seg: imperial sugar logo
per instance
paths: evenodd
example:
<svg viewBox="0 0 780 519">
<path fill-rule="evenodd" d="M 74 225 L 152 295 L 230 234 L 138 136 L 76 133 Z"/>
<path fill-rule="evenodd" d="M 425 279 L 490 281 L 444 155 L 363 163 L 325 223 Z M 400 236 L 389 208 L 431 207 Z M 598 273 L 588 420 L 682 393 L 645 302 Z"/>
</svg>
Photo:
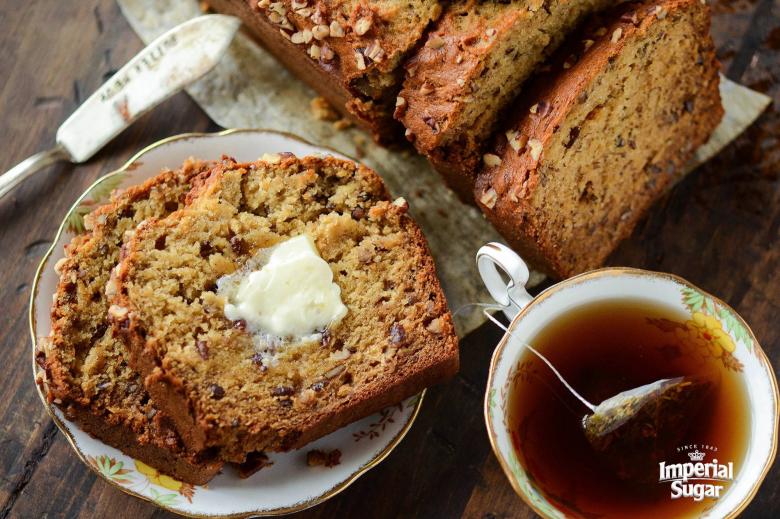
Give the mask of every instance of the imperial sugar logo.
<svg viewBox="0 0 780 519">
<path fill-rule="evenodd" d="M 734 480 L 734 471 L 733 462 L 721 462 L 716 458 L 717 448 L 709 445 L 686 445 L 677 449 L 679 453 L 686 452 L 689 462 L 669 464 L 663 462 L 659 462 L 659 484 L 670 484 L 670 499 L 688 498 L 698 502 L 706 498 L 715 499 L 721 498 L 725 485 Z M 706 459 L 708 453 L 713 454 L 711 461 Z"/>
</svg>

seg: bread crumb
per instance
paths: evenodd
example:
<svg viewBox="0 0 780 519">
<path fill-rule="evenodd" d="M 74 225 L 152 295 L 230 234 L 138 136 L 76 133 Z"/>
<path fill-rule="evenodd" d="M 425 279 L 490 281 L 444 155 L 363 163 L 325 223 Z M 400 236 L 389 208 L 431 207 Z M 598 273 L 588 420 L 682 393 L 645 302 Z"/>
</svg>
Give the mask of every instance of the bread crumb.
<svg viewBox="0 0 780 519">
<path fill-rule="evenodd" d="M 307 465 L 311 467 L 322 466 L 329 468 L 335 467 L 341 463 L 341 452 L 337 449 L 327 452 L 315 449 L 308 452 L 307 455 Z"/>
<path fill-rule="evenodd" d="M 247 456 L 245 461 L 237 466 L 238 474 L 241 479 L 246 479 L 262 469 L 273 465 L 273 463 L 264 452 L 250 452 Z"/>
<path fill-rule="evenodd" d="M 350 128 L 354 125 L 353 124 L 350 120 L 345 118 L 341 118 L 333 123 L 333 127 L 338 131 L 342 131 Z"/>
<path fill-rule="evenodd" d="M 325 121 L 336 121 L 340 118 L 338 113 L 323 96 L 313 98 L 310 102 L 310 110 L 315 119 Z"/>
</svg>

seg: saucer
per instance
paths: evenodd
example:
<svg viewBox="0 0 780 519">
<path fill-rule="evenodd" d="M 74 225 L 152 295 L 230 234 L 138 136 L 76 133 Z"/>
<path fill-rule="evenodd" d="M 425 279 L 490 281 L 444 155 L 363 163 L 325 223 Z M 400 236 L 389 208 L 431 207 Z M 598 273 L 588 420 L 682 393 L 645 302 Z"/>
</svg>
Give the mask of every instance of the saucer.
<svg viewBox="0 0 780 519">
<path fill-rule="evenodd" d="M 176 513 L 193 517 L 224 517 L 237 518 L 278 515 L 299 511 L 323 502 L 346 488 L 364 473 L 378 464 L 398 445 L 410 428 L 420 409 L 424 392 L 345 427 L 298 450 L 285 453 L 268 453 L 271 465 L 242 480 L 234 468 L 228 466 L 205 486 L 195 486 L 177 481 L 97 440 L 66 419 L 60 410 L 46 401 L 45 390 L 36 382 L 37 391 L 49 414 L 66 437 L 79 458 L 104 480 L 123 491 Z M 69 211 L 37 270 L 33 284 L 29 315 L 33 357 L 33 372 L 37 382 L 41 370 L 34 361 L 37 341 L 49 334 L 51 301 L 58 281 L 53 265 L 64 256 L 63 246 L 78 234 L 84 232 L 83 217 L 107 200 L 112 190 L 136 185 L 157 174 L 164 168 L 175 168 L 189 158 L 218 159 L 223 153 L 241 161 L 252 161 L 267 153 L 291 152 L 299 156 L 322 154 L 353 160 L 334 151 L 312 145 L 294 136 L 268 130 L 229 130 L 213 134 L 187 134 L 164 139 L 140 151 L 121 168 L 102 177 L 89 187 Z M 327 452 L 337 450 L 341 452 L 340 463 L 333 467 L 309 467 L 306 454 L 314 449 Z"/>
</svg>

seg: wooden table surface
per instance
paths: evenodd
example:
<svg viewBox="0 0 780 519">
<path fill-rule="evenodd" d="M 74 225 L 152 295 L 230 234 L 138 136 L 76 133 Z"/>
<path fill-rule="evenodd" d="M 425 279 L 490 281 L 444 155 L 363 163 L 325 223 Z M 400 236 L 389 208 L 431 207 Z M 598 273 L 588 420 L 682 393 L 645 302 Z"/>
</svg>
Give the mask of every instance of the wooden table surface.
<svg viewBox="0 0 780 519">
<path fill-rule="evenodd" d="M 775 104 L 742 136 L 708 164 L 693 173 L 656 206 L 609 263 L 676 273 L 727 301 L 747 320 L 776 368 L 780 365 L 780 248 L 777 244 L 780 226 L 780 117 L 776 111 L 780 96 L 780 2 L 776 0 L 715 0 L 713 30 L 724 72 L 729 78 L 772 96 Z M 0 517 L 166 517 L 170 514 L 110 487 L 80 463 L 37 399 L 31 374 L 27 310 L 32 277 L 67 208 L 95 178 L 121 165 L 135 151 L 159 139 L 178 133 L 218 129 L 186 95 L 179 94 L 138 122 L 84 166 L 57 165 L 36 176 L 0 202 L 0 448 Z M 491 350 L 501 335 L 488 324 L 461 341 L 462 371 L 451 383 L 431 389 L 414 428 L 387 460 L 330 501 L 303 513 L 299 517 L 530 517 L 534 514 L 510 489 L 488 444 L 482 417 L 482 401 Z M 77 2 L 3 0 L 0 4 L 0 102 L 1 172 L 52 143 L 58 125 L 98 86 L 142 47 L 112 0 L 81 0 Z M 780 517 L 780 466 L 776 464 L 743 517 Z"/>
</svg>

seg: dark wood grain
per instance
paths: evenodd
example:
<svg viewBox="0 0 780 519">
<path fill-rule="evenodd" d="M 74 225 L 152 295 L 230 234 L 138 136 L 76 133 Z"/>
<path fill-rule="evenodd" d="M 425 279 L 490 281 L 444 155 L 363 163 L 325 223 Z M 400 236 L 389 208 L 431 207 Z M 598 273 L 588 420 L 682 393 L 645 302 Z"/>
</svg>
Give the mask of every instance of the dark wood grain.
<svg viewBox="0 0 780 519">
<path fill-rule="evenodd" d="M 780 336 L 778 302 L 780 294 L 780 180 L 780 116 L 776 110 L 780 97 L 780 4 L 775 0 L 722 0 L 714 3 L 713 30 L 725 74 L 734 80 L 771 95 L 776 103 L 740 138 L 709 163 L 691 175 L 656 205 L 634 234 L 611 258 L 609 263 L 673 272 L 722 297 L 747 319 L 777 369 L 780 364 Z M 0 517 L 171 517 L 168 513 L 129 496 L 104 483 L 81 464 L 43 410 L 34 391 L 29 362 L 29 338 L 26 319 L 30 280 L 66 209 L 93 179 L 115 168 L 141 147 L 172 134 L 216 128 L 186 95 L 177 95 L 131 128 L 85 166 L 58 165 L 33 178 L 0 203 L 0 344 L 2 348 L 0 401 Z M 482 418 L 482 401 L 491 350 L 501 335 L 487 324 L 462 341 L 462 372 L 450 383 L 430 391 L 417 422 L 398 450 L 340 495 L 298 517 L 530 517 L 534 515 L 510 489 L 489 447 Z M 57 126 L 89 93 L 142 47 L 111 0 L 69 2 L 5 0 L 0 3 L 0 100 L 2 148 L 0 171 L 52 144 Z M 780 468 L 774 467 L 743 517 L 780 517 Z"/>
</svg>

